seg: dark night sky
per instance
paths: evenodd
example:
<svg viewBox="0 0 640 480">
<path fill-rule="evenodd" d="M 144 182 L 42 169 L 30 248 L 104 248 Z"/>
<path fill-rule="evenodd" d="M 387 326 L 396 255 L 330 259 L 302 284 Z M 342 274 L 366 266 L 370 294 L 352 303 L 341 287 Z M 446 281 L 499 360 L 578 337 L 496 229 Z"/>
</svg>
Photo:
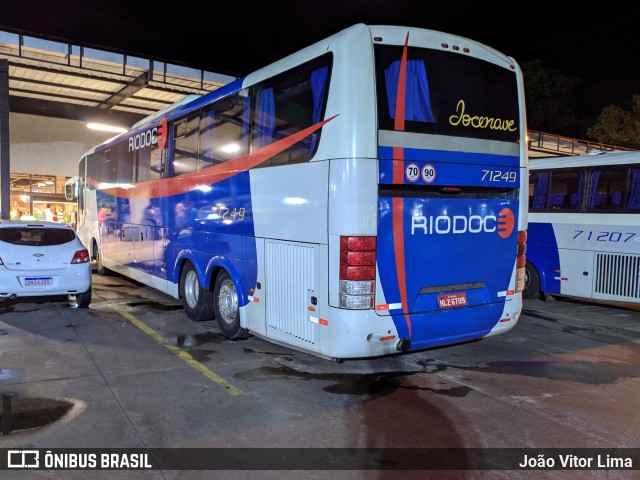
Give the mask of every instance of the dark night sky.
<svg viewBox="0 0 640 480">
<path fill-rule="evenodd" d="M 640 91 L 640 3 L 626 0 L 523 1 L 467 0 L 317 0 L 313 2 L 301 0 L 263 1 L 247 0 L 224 1 L 212 0 L 145 1 L 123 0 L 0 0 L 0 28 L 53 36 L 72 41 L 159 57 L 215 71 L 240 75 L 254 70 L 355 23 L 405 25 L 440 30 L 468 37 L 493 47 L 521 62 L 538 58 L 545 66 L 582 79 L 581 88 L 590 102 L 584 108 L 597 114 L 603 106 L 613 103 L 630 109 L 631 95 Z"/>
</svg>

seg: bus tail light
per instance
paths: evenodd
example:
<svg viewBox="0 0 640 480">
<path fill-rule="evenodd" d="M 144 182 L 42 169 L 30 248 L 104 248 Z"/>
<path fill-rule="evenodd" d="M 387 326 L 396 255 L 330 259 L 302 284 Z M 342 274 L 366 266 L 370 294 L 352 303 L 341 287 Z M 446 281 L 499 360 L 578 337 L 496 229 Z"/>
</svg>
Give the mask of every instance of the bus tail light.
<svg viewBox="0 0 640 480">
<path fill-rule="evenodd" d="M 376 267 L 376 236 L 361 237 L 349 236 L 340 236 L 340 253 L 339 296 L 340 307 L 348 309 L 369 309 L 374 307 L 374 302 Z"/>
<path fill-rule="evenodd" d="M 524 291 L 525 283 L 526 247 L 527 233 L 526 231 L 519 231 L 518 234 L 517 255 L 516 260 L 516 285 L 515 292 L 520 292 Z"/>
</svg>

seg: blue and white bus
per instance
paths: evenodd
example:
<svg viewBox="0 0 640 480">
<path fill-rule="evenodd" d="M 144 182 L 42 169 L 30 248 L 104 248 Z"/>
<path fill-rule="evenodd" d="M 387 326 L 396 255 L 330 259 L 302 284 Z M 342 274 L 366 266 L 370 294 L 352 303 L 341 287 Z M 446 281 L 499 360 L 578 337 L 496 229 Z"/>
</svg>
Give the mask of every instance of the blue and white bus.
<svg viewBox="0 0 640 480">
<path fill-rule="evenodd" d="M 333 359 L 378 356 L 476 339 L 509 331 L 519 319 L 524 281 L 526 200 L 519 192 L 527 184 L 524 99 L 521 70 L 513 59 L 471 40 L 439 32 L 403 27 L 356 25 L 208 94 L 186 100 L 133 126 L 132 130 L 90 150 L 80 161 L 78 231 L 101 270 L 112 269 L 182 300 L 187 315 L 196 321 L 215 318 L 229 339 L 252 334 L 302 350 Z"/>
<path fill-rule="evenodd" d="M 640 152 L 612 152 L 562 158 L 537 159 L 530 162 L 528 250 L 527 255 L 525 297 L 536 297 L 543 293 L 555 294 L 610 301 L 640 303 Z"/>
</svg>

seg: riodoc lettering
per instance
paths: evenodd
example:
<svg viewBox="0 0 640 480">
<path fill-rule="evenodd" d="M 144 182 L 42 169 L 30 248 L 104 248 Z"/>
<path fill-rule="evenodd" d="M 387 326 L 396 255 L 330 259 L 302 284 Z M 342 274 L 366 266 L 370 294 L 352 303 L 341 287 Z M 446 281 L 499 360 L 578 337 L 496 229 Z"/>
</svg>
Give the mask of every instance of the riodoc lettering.
<svg viewBox="0 0 640 480">
<path fill-rule="evenodd" d="M 486 129 L 516 132 L 515 120 L 511 120 L 484 116 L 472 116 L 466 113 L 465 112 L 465 102 L 461 98 L 456 107 L 456 114 L 449 116 L 449 123 L 453 126 L 461 125 L 466 127 L 470 126 L 476 129 Z"/>
<path fill-rule="evenodd" d="M 128 145 L 128 150 L 131 151 L 138 150 L 146 147 L 150 147 L 158 143 L 158 127 L 154 127 L 146 131 L 135 135 L 129 138 Z"/>
<path fill-rule="evenodd" d="M 143 132 L 136 134 L 128 139 L 128 151 L 133 151 L 157 145 L 159 149 L 164 149 L 166 143 L 168 127 L 165 118 L 162 118 L 158 126 L 155 126 Z"/>
<path fill-rule="evenodd" d="M 460 215 L 443 215 L 435 216 L 413 215 L 411 218 L 411 236 L 417 233 L 428 234 L 461 234 L 470 233 L 474 234 L 483 233 L 491 233 L 496 232 L 501 238 L 506 239 L 510 237 L 514 230 L 515 222 L 515 217 L 511 209 L 505 207 L 499 212 L 497 217 L 494 215 L 472 215 L 468 216 Z"/>
<path fill-rule="evenodd" d="M 436 217 L 432 216 L 427 216 L 417 215 L 412 217 L 411 228 L 411 234 L 415 235 L 416 231 L 423 234 L 461 234 L 469 232 L 474 234 L 484 232 L 491 233 L 496 231 L 498 220 L 496 216 L 490 215 L 483 217 L 479 215 L 472 215 L 468 217 L 455 215 L 453 216 L 441 215 Z"/>
</svg>

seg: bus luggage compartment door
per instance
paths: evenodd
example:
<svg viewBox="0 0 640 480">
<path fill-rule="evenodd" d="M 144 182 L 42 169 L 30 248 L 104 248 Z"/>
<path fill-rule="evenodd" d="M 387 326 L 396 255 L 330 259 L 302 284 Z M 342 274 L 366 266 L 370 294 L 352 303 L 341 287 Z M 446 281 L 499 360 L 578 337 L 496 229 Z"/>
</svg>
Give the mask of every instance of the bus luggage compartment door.
<svg viewBox="0 0 640 480">
<path fill-rule="evenodd" d="M 267 337 L 313 352 L 321 352 L 322 335 L 327 329 L 319 322 L 323 316 L 322 303 L 322 298 L 327 298 L 319 281 L 320 245 L 265 239 L 264 245 L 266 330 Z"/>
</svg>

